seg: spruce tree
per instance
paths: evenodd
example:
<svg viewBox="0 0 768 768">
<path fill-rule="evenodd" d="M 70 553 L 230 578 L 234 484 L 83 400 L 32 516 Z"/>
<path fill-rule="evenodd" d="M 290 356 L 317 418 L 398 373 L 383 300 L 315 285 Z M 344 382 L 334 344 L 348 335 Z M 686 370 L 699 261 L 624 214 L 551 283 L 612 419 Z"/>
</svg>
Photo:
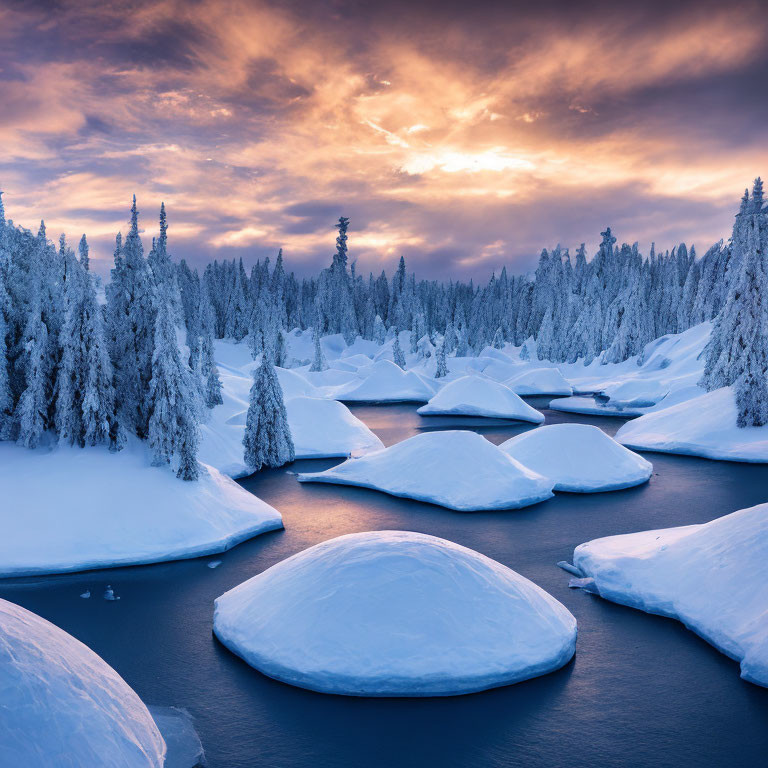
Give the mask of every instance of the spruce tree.
<svg viewBox="0 0 768 768">
<path fill-rule="evenodd" d="M 294 446 L 290 430 L 281 387 L 272 361 L 273 353 L 271 349 L 263 354 L 261 363 L 254 374 L 254 381 L 250 391 L 250 401 L 246 419 L 246 426 L 243 440 L 245 464 L 254 472 L 258 471 L 263 467 L 279 467 L 293 461 L 295 456 Z"/>
<path fill-rule="evenodd" d="M 401 348 L 399 341 L 399 336 L 397 333 L 394 338 L 392 350 L 394 362 L 402 369 L 406 369 L 406 362 L 405 357 Z"/>
<path fill-rule="evenodd" d="M 317 328 L 314 329 L 314 358 L 311 366 L 309 370 L 311 372 L 320 372 L 328 369 L 328 365 L 325 358 L 321 345 L 320 334 Z"/>
<path fill-rule="evenodd" d="M 28 448 L 34 448 L 38 446 L 47 426 L 49 396 L 48 389 L 49 364 L 48 351 L 48 330 L 42 318 L 39 302 L 35 302 L 32 308 L 24 335 L 25 358 L 24 371 L 25 388 L 16 406 L 14 417 L 15 434 L 18 443 Z"/>
<path fill-rule="evenodd" d="M 437 367 L 436 368 L 435 378 L 444 378 L 448 373 L 446 354 L 445 341 L 443 340 L 439 345 L 437 349 L 436 356 Z"/>
<path fill-rule="evenodd" d="M 195 459 L 197 451 L 197 411 L 194 395 L 195 391 L 189 375 L 182 362 L 177 340 L 171 305 L 167 303 L 159 303 L 155 324 L 154 345 L 148 407 L 150 414 L 148 428 L 148 441 L 153 457 L 153 463 L 160 466 L 170 463 L 174 454 L 179 453 L 182 459 L 179 468 L 179 476 L 185 479 L 196 479 L 197 471 Z"/>
</svg>

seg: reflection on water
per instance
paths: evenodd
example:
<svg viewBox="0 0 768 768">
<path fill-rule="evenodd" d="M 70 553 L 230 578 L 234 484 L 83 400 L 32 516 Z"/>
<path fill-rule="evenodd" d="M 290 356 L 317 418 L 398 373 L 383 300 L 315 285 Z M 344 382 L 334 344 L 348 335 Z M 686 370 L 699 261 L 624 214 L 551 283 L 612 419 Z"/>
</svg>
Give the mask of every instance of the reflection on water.
<svg viewBox="0 0 768 768">
<path fill-rule="evenodd" d="M 567 588 L 568 577 L 554 563 L 570 557 L 576 544 L 603 535 L 700 522 L 767 499 L 768 468 L 648 453 L 655 466 L 651 483 L 638 488 L 598 495 L 559 494 L 550 501 L 519 511 L 460 513 L 367 490 L 320 484 L 299 484 L 288 470 L 267 471 L 242 481 L 242 485 L 281 510 L 287 530 L 262 535 L 222 555 L 202 559 L 46 578 L 11 580 L 0 583 L 0 595 L 33 610 L 75 635 L 109 661 L 148 703 L 182 707 L 191 713 L 213 768 L 364 766 L 706 766 L 765 765 L 768 752 L 768 691 L 741 681 L 735 664 L 674 621 L 644 614 Z M 545 588 L 570 609 L 580 623 L 576 658 L 560 672 L 513 686 L 467 696 L 438 699 L 359 699 L 311 693 L 264 678 L 222 647 L 212 636 L 212 601 L 223 592 L 278 561 L 313 544 L 344 533 L 379 529 L 406 529 L 438 535 L 477 550 L 508 565 Z M 419 418 L 413 405 L 352 407 L 388 446 L 425 429 L 470 428 L 497 443 L 531 427 L 514 422 L 454 417 Z M 613 435 L 621 421 L 546 411 L 547 423 L 571 422 L 594 423 Z M 78 598 L 88 588 L 98 597 L 110 583 L 121 597 L 120 602 Z M 316 471 L 335 464 L 333 460 L 305 461 L 294 464 L 290 471 Z M 529 399 L 535 407 L 545 408 L 547 399 Z M 213 570 L 206 565 L 215 559 L 223 562 Z"/>
</svg>

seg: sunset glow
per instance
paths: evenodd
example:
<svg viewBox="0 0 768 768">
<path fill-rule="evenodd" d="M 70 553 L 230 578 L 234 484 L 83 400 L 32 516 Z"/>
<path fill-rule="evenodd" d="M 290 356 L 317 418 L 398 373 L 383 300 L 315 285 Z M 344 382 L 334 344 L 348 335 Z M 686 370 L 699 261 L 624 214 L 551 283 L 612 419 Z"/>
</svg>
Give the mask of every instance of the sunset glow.
<svg viewBox="0 0 768 768">
<path fill-rule="evenodd" d="M 726 8 L 714 3 L 647 4 L 632 11 L 622 4 L 594 4 L 577 14 L 569 3 L 546 3 L 533 11 L 524 3 L 489 4 L 477 9 L 455 3 L 425 4 L 390 3 L 377 9 L 341 2 L 179 2 L 160 0 L 132 4 L 67 2 L 57 3 L 0 3 L 0 178 L 9 217 L 33 229 L 44 212 L 50 233 L 65 231 L 72 241 L 87 231 L 98 270 L 106 271 L 116 231 L 124 230 L 131 193 L 136 193 L 148 233 L 162 199 L 169 209 L 173 255 L 197 263 L 212 257 L 265 257 L 283 247 L 290 266 L 300 272 L 326 262 L 333 246 L 332 223 L 341 214 L 351 217 L 350 254 L 364 270 L 391 267 L 401 252 L 424 277 L 453 273 L 482 277 L 506 264 L 518 272 L 531 268 L 542 246 L 587 244 L 594 253 L 602 229 L 609 224 L 622 240 L 666 248 L 685 240 L 702 249 L 729 233 L 735 203 L 747 182 L 768 164 L 765 124 L 766 13 L 759 2 Z"/>
</svg>

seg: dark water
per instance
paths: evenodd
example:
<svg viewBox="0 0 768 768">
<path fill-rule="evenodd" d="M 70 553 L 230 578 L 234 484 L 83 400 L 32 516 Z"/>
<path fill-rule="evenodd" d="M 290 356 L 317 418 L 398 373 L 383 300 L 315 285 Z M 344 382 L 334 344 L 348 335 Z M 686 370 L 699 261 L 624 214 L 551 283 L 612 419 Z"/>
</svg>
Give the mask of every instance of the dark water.
<svg viewBox="0 0 768 768">
<path fill-rule="evenodd" d="M 287 530 L 263 535 L 219 556 L 180 562 L 0 583 L 0 595 L 49 619 L 95 649 L 148 703 L 186 707 L 191 712 L 213 768 L 366 766 L 768 766 L 768 691 L 740 680 L 738 666 L 673 620 L 652 616 L 567 588 L 568 576 L 554 564 L 570 557 L 576 544 L 603 535 L 700 522 L 768 499 L 768 467 L 649 454 L 656 470 L 649 485 L 620 492 L 584 496 L 561 494 L 543 504 L 512 512 L 459 513 L 362 489 L 299 483 L 284 471 L 266 471 L 241 483 L 282 511 Z M 467 696 L 437 699 L 356 699 L 308 692 L 267 679 L 229 653 L 212 635 L 212 605 L 216 596 L 293 553 L 339 534 L 376 529 L 404 529 L 434 534 L 475 549 L 514 568 L 561 600 L 579 620 L 579 637 L 575 659 L 559 672 L 517 685 Z M 389 445 L 424 429 L 472 428 L 497 443 L 525 429 L 518 424 L 478 419 L 443 417 L 420 419 L 411 405 L 352 408 Z M 547 423 L 577 421 L 597 424 L 612 434 L 620 421 L 547 412 Z M 312 470 L 328 467 L 332 461 L 300 461 L 291 469 Z M 123 599 L 110 603 L 99 598 L 107 582 Z M 77 597 L 89 586 L 95 594 L 89 601 Z M 216 570 L 206 566 L 213 558 L 224 561 Z"/>
</svg>

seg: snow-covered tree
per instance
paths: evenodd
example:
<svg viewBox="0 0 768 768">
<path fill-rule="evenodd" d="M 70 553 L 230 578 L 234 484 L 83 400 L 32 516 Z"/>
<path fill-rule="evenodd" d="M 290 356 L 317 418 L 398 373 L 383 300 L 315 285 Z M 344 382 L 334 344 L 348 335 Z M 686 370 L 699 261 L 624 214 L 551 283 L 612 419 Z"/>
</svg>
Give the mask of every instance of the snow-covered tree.
<svg viewBox="0 0 768 768">
<path fill-rule="evenodd" d="M 182 362 L 173 319 L 173 309 L 170 303 L 161 303 L 158 307 L 156 319 L 148 406 L 149 410 L 148 440 L 155 465 L 169 464 L 174 454 L 179 454 L 180 460 L 177 476 L 185 480 L 196 480 L 199 472 L 196 459 L 198 440 L 198 412 L 196 400 L 196 389 L 192 383 L 190 375 Z"/>
<path fill-rule="evenodd" d="M 14 417 L 15 433 L 18 443 L 28 448 L 34 448 L 38 446 L 47 426 L 49 396 L 48 385 L 49 380 L 48 329 L 43 321 L 39 302 L 32 307 L 24 336 L 24 378 L 26 385 L 17 404 Z"/>
<path fill-rule="evenodd" d="M 446 357 L 445 341 L 443 340 L 437 348 L 436 357 L 436 361 L 437 365 L 436 369 L 435 378 L 443 378 L 447 376 L 448 372 Z"/>
<path fill-rule="evenodd" d="M 281 387 L 272 361 L 273 351 L 268 349 L 263 355 L 261 363 L 255 372 L 253 384 L 250 391 L 250 401 L 246 419 L 246 427 L 243 440 L 245 464 L 254 472 L 258 471 L 263 467 L 279 467 L 293 461 L 295 456 L 294 446 L 290 430 Z"/>
<path fill-rule="evenodd" d="M 396 334 L 394 338 L 392 350 L 393 354 L 393 359 L 396 364 L 402 369 L 406 369 L 406 362 L 405 357 L 401 348 L 399 341 L 399 336 Z"/>
<path fill-rule="evenodd" d="M 320 372 L 328 369 L 328 365 L 322 349 L 319 330 L 315 327 L 314 332 L 314 356 L 312 364 L 310 368 L 310 372 Z"/>
</svg>

